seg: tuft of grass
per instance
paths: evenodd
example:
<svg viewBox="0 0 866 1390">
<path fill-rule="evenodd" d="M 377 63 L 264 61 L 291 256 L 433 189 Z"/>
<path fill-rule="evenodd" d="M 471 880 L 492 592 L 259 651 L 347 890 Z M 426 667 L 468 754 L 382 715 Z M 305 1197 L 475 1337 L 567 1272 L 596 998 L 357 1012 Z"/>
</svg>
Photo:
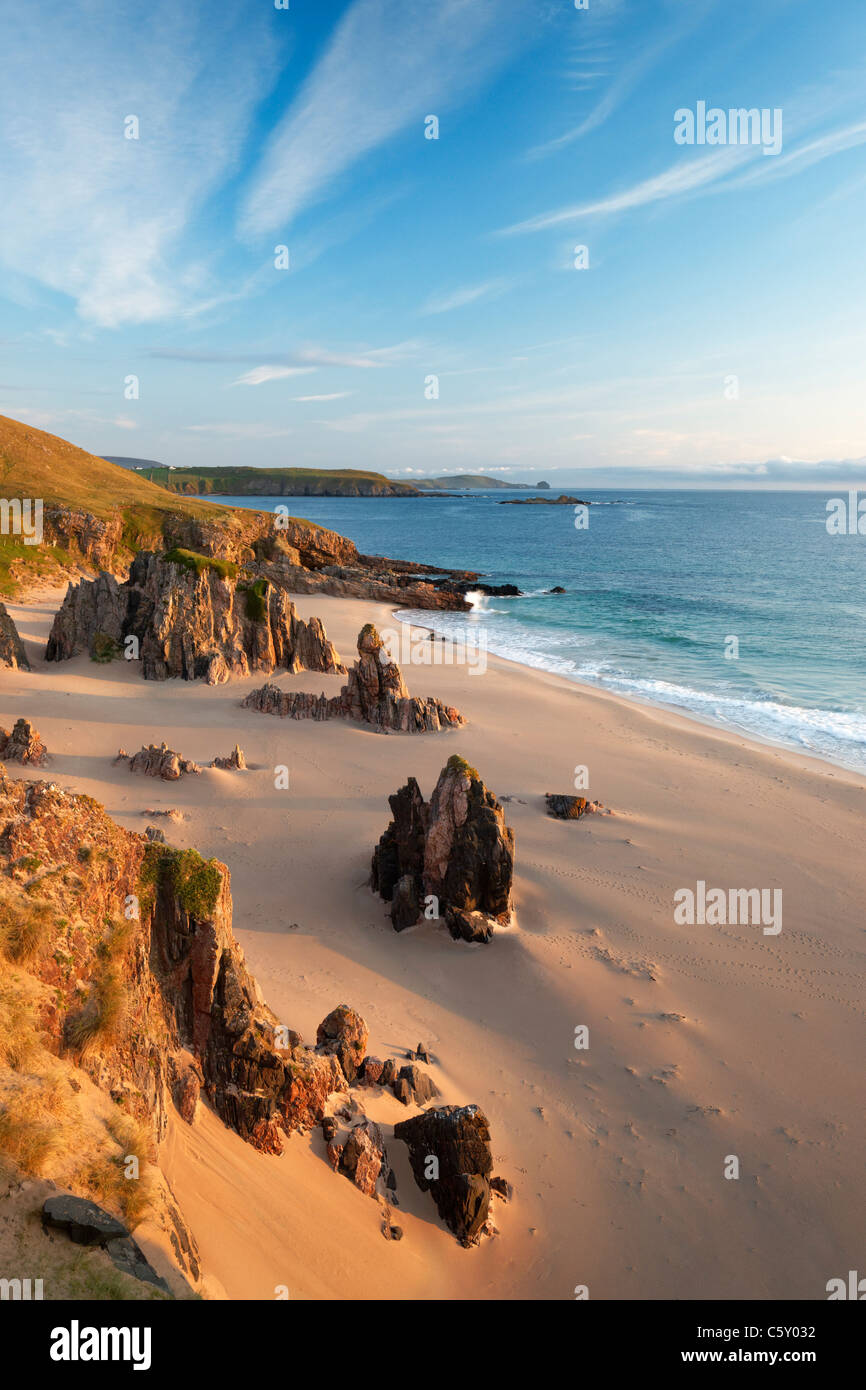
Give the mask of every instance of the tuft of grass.
<svg viewBox="0 0 866 1390">
<path fill-rule="evenodd" d="M 0 898 L 0 954 L 17 963 L 29 961 L 43 954 L 47 946 L 55 918 L 51 904 L 40 900 L 16 899 L 9 894 L 3 894 Z"/>
<path fill-rule="evenodd" d="M 91 660 L 97 663 L 108 664 L 120 655 L 120 651 L 114 639 L 102 632 L 97 632 L 94 637 L 90 654 Z"/>
<path fill-rule="evenodd" d="M 115 1040 L 119 1036 L 125 1012 L 126 994 L 124 983 L 116 966 L 107 966 L 93 984 L 87 1003 L 79 1013 L 68 1018 L 66 1022 L 66 1035 L 69 1045 L 83 1057 Z"/>
<path fill-rule="evenodd" d="M 42 1174 L 47 1164 L 63 1147 L 62 1127 L 58 1122 L 65 1112 L 65 1105 L 57 1077 L 39 1077 L 39 1085 L 22 1085 L 13 1089 L 6 1089 L 0 1108 L 0 1167 L 8 1171 L 37 1176 Z"/>
<path fill-rule="evenodd" d="M 470 781 L 481 781 L 478 771 L 459 755 L 454 754 L 449 757 L 444 770 L 454 772 L 460 773 L 468 777 Z"/>
<path fill-rule="evenodd" d="M 263 622 L 267 615 L 267 608 L 266 597 L 268 589 L 268 581 L 261 577 L 248 587 L 245 591 L 245 610 L 247 618 L 257 622 Z"/>
<path fill-rule="evenodd" d="M 201 554 L 184 548 L 175 547 L 164 553 L 163 558 L 167 562 L 176 564 L 194 572 L 199 576 L 208 570 L 214 570 L 224 579 L 228 578 L 233 579 L 237 577 L 238 565 L 232 562 L 214 557 Z"/>
</svg>

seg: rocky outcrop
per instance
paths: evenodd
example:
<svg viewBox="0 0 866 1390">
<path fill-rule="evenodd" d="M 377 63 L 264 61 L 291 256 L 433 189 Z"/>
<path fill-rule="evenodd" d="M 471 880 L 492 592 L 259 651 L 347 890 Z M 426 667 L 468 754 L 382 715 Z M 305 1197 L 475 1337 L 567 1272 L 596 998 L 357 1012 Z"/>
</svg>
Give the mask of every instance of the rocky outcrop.
<svg viewBox="0 0 866 1390">
<path fill-rule="evenodd" d="M 244 754 L 239 745 L 237 743 L 231 753 L 228 757 L 215 757 L 212 762 L 211 767 L 227 770 L 246 770 L 247 766 Z"/>
<path fill-rule="evenodd" d="M 16 722 L 11 732 L 0 727 L 0 760 L 42 767 L 48 760 L 47 750 L 38 733 L 29 721 L 20 717 Z"/>
<path fill-rule="evenodd" d="M 49 783 L 11 780 L 0 767 L 0 894 L 5 904 L 4 931 L 29 944 L 28 969 L 43 985 L 34 1022 L 52 1050 L 74 1059 L 100 1088 L 123 1103 L 129 1115 L 146 1123 L 158 1143 L 165 1134 L 169 1105 L 177 1103 L 185 1120 L 193 1119 L 200 1087 L 222 1120 L 259 1149 L 278 1154 L 288 1133 L 319 1124 L 331 1094 L 348 1089 L 339 1056 L 352 1057 L 367 1035 L 362 1019 L 344 1006 L 339 1011 L 347 1026 L 341 1031 L 322 1025 L 336 1052 L 307 1048 L 298 1033 L 283 1025 L 264 1003 L 233 934 L 229 870 L 221 863 L 146 840 L 117 826 L 93 798 L 75 796 Z M 34 886 L 33 864 L 38 863 L 38 885 Z"/>
<path fill-rule="evenodd" d="M 545 794 L 545 798 L 548 814 L 554 818 L 563 819 L 578 819 L 587 814 L 605 813 L 604 805 L 598 801 L 588 801 L 585 797 L 555 794 Z"/>
<path fill-rule="evenodd" d="M 399 665 L 387 659 L 385 647 L 375 627 L 368 623 L 361 631 L 358 640 L 358 659 L 349 673 L 347 683 L 336 697 L 283 690 L 270 683 L 250 693 L 242 702 L 243 706 L 260 712 L 298 719 L 326 720 L 336 718 L 354 719 L 381 730 L 410 733 L 439 731 L 444 728 L 461 726 L 466 721 L 458 710 L 433 697 L 423 698 L 410 696 Z"/>
<path fill-rule="evenodd" d="M 129 755 L 121 748 L 118 753 L 114 763 L 127 762 L 130 771 L 170 781 L 178 780 L 183 775 L 201 773 L 201 767 L 193 761 L 182 757 L 163 742 L 160 746 L 152 745 L 144 746 L 134 755 Z"/>
<path fill-rule="evenodd" d="M 394 1096 L 405 1105 L 416 1103 L 419 1107 L 440 1096 L 441 1092 L 430 1076 L 414 1063 L 403 1067 L 393 1085 Z"/>
<path fill-rule="evenodd" d="M 390 904 L 394 930 L 402 930 L 418 921 L 422 914 L 444 918 L 453 937 L 471 941 L 489 941 L 495 925 L 510 921 L 514 852 L 513 832 L 505 825 L 502 807 L 473 768 L 457 755 L 451 757 L 440 775 L 429 805 L 425 803 L 414 777 L 389 799 L 393 818 L 373 854 L 371 888 Z"/>
<path fill-rule="evenodd" d="M 476 1105 L 439 1107 L 394 1125 L 394 1136 L 408 1145 L 410 1161 L 415 1179 L 422 1191 L 431 1192 L 440 1216 L 462 1245 L 467 1246 L 477 1243 L 489 1214 L 492 1162 L 488 1122 L 482 1111 Z"/>
<path fill-rule="evenodd" d="M 352 1181 L 366 1195 L 372 1197 L 384 1194 L 381 1189 L 390 1170 L 387 1153 L 381 1129 L 374 1121 L 367 1119 L 352 1128 L 346 1142 L 341 1146 L 337 1161 L 337 1170 Z"/>
<path fill-rule="evenodd" d="M 70 1194 L 59 1194 L 46 1199 L 42 1209 L 42 1223 L 44 1228 L 63 1232 L 74 1244 L 102 1247 L 118 1269 L 169 1294 L 169 1285 L 156 1273 L 125 1226 L 93 1202 Z"/>
<path fill-rule="evenodd" d="M 258 671 L 290 670 L 345 671 L 318 618 L 301 621 L 285 590 L 262 579 L 250 585 L 238 584 L 235 565 L 177 548 L 163 556 L 150 551 L 138 553 L 124 584 L 107 573 L 70 585 L 53 625 L 46 650 L 46 660 L 60 662 L 86 650 L 94 659 L 113 649 L 139 662 L 144 679 L 202 679 L 213 685 Z"/>
<path fill-rule="evenodd" d="M 0 602 L 0 665 L 16 669 L 30 670 L 30 664 L 13 620 L 4 605 Z"/>
<path fill-rule="evenodd" d="M 317 1031 L 316 1050 L 323 1055 L 332 1055 L 337 1058 L 347 1081 L 354 1082 L 365 1054 L 369 1034 L 363 1019 L 347 1005 L 339 1005 L 320 1024 Z"/>
</svg>

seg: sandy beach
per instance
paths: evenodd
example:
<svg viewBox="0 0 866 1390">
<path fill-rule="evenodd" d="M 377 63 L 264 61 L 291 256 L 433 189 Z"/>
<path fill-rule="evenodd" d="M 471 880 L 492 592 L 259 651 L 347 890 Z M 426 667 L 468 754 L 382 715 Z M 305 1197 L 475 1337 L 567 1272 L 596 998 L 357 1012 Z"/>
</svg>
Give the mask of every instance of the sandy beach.
<svg viewBox="0 0 866 1390">
<path fill-rule="evenodd" d="M 411 665 L 403 670 L 412 694 L 437 696 L 464 711 L 465 729 L 421 736 L 386 735 L 346 723 L 294 722 L 239 708 L 262 676 L 218 687 L 143 681 L 133 663 L 94 664 L 86 656 L 49 666 L 41 659 L 58 593 L 9 607 L 35 669 L 0 676 L 0 725 L 23 715 L 34 722 L 52 755 L 49 778 L 95 798 L 127 829 L 144 831 L 143 809 L 177 807 L 185 819 L 164 825 L 169 842 L 224 860 L 232 874 L 234 929 L 265 997 L 281 1019 L 312 1041 L 319 1021 L 341 1001 L 358 1009 L 370 1028 L 370 1051 L 382 1057 L 424 1041 L 436 1057 L 430 1070 L 448 1103 L 477 1102 L 490 1120 L 496 1170 L 515 1186 L 512 1202 L 495 1206 L 499 1234 L 471 1251 L 460 1248 L 412 1180 L 406 1150 L 389 1128 L 408 1113 L 390 1094 L 366 1091 L 367 1112 L 383 1125 L 398 1181 L 402 1242 L 383 1240 L 376 1205 L 328 1167 L 320 1133 L 292 1137 L 280 1159 L 259 1154 L 202 1107 L 192 1128 L 175 1119 L 161 1163 L 201 1248 L 209 1291 L 231 1299 L 271 1299 L 279 1285 L 294 1299 L 571 1299 L 579 1285 L 594 1299 L 821 1299 L 829 1279 L 862 1267 L 866 1195 L 863 1183 L 864 919 L 866 782 L 858 775 L 491 657 L 483 675 L 459 667 Z M 515 922 L 484 947 L 457 943 L 435 922 L 397 934 L 368 885 L 371 852 L 390 818 L 387 798 L 413 774 L 426 797 L 450 753 L 462 753 L 502 802 L 516 838 Z M 681 925 L 674 921 L 674 893 L 700 881 L 714 887 L 782 889 L 785 919 L 777 936 L 757 925 Z M 114 756 L 160 740 L 203 765 L 240 743 L 250 768 L 244 773 L 211 770 L 168 784 L 132 775 Z M 318 615 L 348 666 L 363 622 L 394 628 L 390 609 L 376 603 L 301 595 L 294 598 L 301 617 Z M 571 793 L 577 765 L 589 768 L 589 791 L 614 813 L 561 823 L 545 814 L 544 792 Z M 285 689 L 337 692 L 345 678 L 306 673 L 275 678 Z M 275 789 L 274 768 L 289 767 L 289 789 Z M 589 1049 L 574 1049 L 578 1026 L 589 1028 Z M 739 1158 L 739 1179 L 724 1177 L 730 1155 Z"/>
</svg>

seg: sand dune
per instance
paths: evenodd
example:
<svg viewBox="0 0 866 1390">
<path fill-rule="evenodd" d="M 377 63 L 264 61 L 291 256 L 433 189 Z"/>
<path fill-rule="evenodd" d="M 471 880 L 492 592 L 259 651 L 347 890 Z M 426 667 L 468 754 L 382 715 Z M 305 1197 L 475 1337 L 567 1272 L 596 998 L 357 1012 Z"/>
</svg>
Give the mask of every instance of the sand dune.
<svg viewBox="0 0 866 1390">
<path fill-rule="evenodd" d="M 866 785 L 858 776 L 492 658 L 484 676 L 445 666 L 405 670 L 412 694 L 440 696 L 466 713 L 466 728 L 433 736 L 382 735 L 349 724 L 284 721 L 240 708 L 240 700 L 261 678 L 214 689 L 178 682 L 146 683 L 125 663 L 44 665 L 40 654 L 59 595 L 9 608 L 29 649 L 34 671 L 0 673 L 0 725 L 23 714 L 35 723 L 53 756 L 49 777 L 99 799 L 122 825 L 141 831 L 144 807 L 178 807 L 185 819 L 163 825 L 169 841 L 224 859 L 232 871 L 236 934 L 272 1008 L 308 1039 L 336 1002 L 350 1003 L 369 1023 L 371 1052 L 382 1056 L 424 1040 L 438 1058 L 433 1072 L 446 1101 L 477 1101 L 490 1119 L 497 1170 L 515 1185 L 514 1201 L 496 1209 L 500 1234 L 470 1252 L 460 1249 L 411 1180 L 404 1146 L 392 1140 L 404 1240 L 383 1240 L 377 1205 L 327 1168 L 320 1134 L 293 1138 L 280 1160 L 258 1154 L 204 1112 L 191 1130 L 176 1121 L 162 1154 L 165 1170 L 201 1247 L 211 1291 L 232 1298 L 269 1298 L 284 1284 L 292 1298 L 570 1298 L 580 1284 L 595 1298 L 822 1298 L 827 1280 L 862 1264 L 864 959 L 862 830 Z M 516 836 L 516 923 L 486 947 L 459 945 L 432 922 L 398 936 L 366 885 L 372 847 L 389 820 L 387 797 L 412 773 L 428 796 L 444 761 L 459 750 L 501 799 Z M 785 921 L 778 937 L 757 926 L 682 926 L 673 921 L 673 894 L 699 880 L 714 886 L 782 888 Z M 240 742 L 251 768 L 246 774 L 210 770 L 172 785 L 133 776 L 113 755 L 160 739 L 203 764 Z M 347 662 L 362 622 L 395 625 L 383 605 L 298 595 L 300 616 L 318 614 Z M 570 792 L 577 764 L 590 767 L 590 791 L 616 814 L 563 824 L 545 815 L 544 792 Z M 336 693 L 343 678 L 304 673 L 278 679 L 284 687 Z M 368 1107 L 387 1129 L 407 1112 L 391 1097 L 377 1096 Z M 274 790 L 274 767 L 290 768 L 289 791 Z M 587 1024 L 591 1047 L 576 1052 L 573 1033 Z M 728 1155 L 740 1160 L 740 1180 L 723 1177 Z"/>
</svg>

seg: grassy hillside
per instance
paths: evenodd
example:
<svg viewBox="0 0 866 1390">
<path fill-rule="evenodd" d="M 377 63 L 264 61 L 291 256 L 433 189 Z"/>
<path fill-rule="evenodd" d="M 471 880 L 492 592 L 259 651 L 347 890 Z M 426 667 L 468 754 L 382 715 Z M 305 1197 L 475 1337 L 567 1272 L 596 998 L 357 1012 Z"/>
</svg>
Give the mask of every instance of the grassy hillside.
<svg viewBox="0 0 866 1390">
<path fill-rule="evenodd" d="M 0 415 L 0 500 L 43 500 L 43 543 L 27 545 L 22 535 L 1 532 L 8 520 L 0 513 L 0 597 L 25 590 L 36 580 L 57 582 L 81 569 L 122 569 L 136 550 L 194 542 L 192 549 L 214 549 L 233 559 L 237 551 L 272 533 L 272 518 L 266 514 L 176 495 L 139 474 L 84 451 L 68 441 Z M 308 540 L 312 549 L 332 550 L 339 538 L 312 523 L 299 519 L 285 539 L 301 549 Z"/>
<path fill-rule="evenodd" d="M 413 485 L 397 482 L 373 471 L 345 469 L 333 469 L 230 467 L 205 467 L 193 469 L 171 469 L 160 465 L 145 468 L 136 475 L 174 492 L 189 495 L 266 496 L 340 495 L 357 496 L 417 496 L 417 490 Z"/>
</svg>

